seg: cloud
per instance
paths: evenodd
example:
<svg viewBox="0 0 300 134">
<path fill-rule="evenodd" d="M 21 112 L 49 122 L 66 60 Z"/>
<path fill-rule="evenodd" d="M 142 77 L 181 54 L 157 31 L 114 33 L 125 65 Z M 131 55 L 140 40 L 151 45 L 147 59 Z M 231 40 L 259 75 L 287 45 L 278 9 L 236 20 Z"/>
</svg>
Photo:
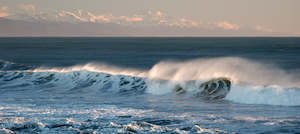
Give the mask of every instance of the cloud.
<svg viewBox="0 0 300 134">
<path fill-rule="evenodd" d="M 79 10 L 74 12 L 70 11 L 62 11 L 58 13 L 58 16 L 61 17 L 70 16 L 76 20 L 77 20 L 80 22 L 100 23 L 110 23 L 108 22 L 120 24 L 123 22 L 131 23 L 134 22 L 140 22 L 144 20 L 143 16 L 135 15 L 133 17 L 127 16 L 114 16 L 111 14 L 103 14 L 97 15 L 93 13 L 88 11 Z"/>
<path fill-rule="evenodd" d="M 89 20 L 89 21 L 94 23 L 99 22 L 105 22 L 106 23 L 110 22 L 113 17 L 112 15 L 96 15 L 90 12 L 87 12 L 88 16 L 90 17 Z"/>
<path fill-rule="evenodd" d="M 19 6 L 21 7 L 20 8 L 25 10 L 26 11 L 35 11 L 36 9 L 35 5 L 31 4 L 23 4 Z"/>
<path fill-rule="evenodd" d="M 149 18 L 147 20 L 154 22 L 154 24 L 156 24 L 165 26 L 174 27 L 179 27 L 183 28 L 188 27 L 199 27 L 200 25 L 201 24 L 195 21 L 184 18 L 174 17 L 167 16 L 166 14 L 161 11 L 155 11 L 149 10 L 147 11 L 147 15 Z M 146 21 L 146 18 L 144 18 L 145 19 Z"/>
<path fill-rule="evenodd" d="M 0 8 L 0 11 L 8 11 L 10 9 L 8 7 L 4 6 Z"/>
<path fill-rule="evenodd" d="M 158 24 L 170 26 L 172 27 L 172 26 L 184 28 L 197 27 L 201 26 L 199 25 L 201 24 L 195 21 L 191 20 L 190 20 L 183 18 L 176 18 L 172 19 L 163 19 L 158 22 Z"/>
<path fill-rule="evenodd" d="M 222 21 L 224 22 L 219 22 L 215 23 L 217 27 L 227 30 L 239 30 L 240 28 L 240 26 L 236 24 L 232 24 L 226 21 Z"/>
<path fill-rule="evenodd" d="M 61 17 L 68 16 L 70 16 L 75 19 L 80 21 L 81 22 L 86 22 L 90 21 L 86 18 L 82 17 L 82 10 L 78 10 L 78 13 L 74 13 L 69 11 L 64 11 L 64 10 L 58 13 L 60 14 L 57 14 Z"/>
<path fill-rule="evenodd" d="M 271 33 L 274 31 L 272 29 L 263 27 L 263 26 L 258 25 L 258 27 L 257 25 L 254 29 L 257 31 L 264 32 Z"/>
<path fill-rule="evenodd" d="M 183 26 L 190 27 L 197 27 L 201 24 L 197 22 L 192 20 L 188 20 L 184 18 L 183 18 L 179 19 L 179 20 Z"/>
<path fill-rule="evenodd" d="M 123 16 L 118 17 L 122 20 L 126 21 L 127 22 L 137 22 L 142 21 L 145 19 L 142 17 L 136 17 L 138 16 L 133 17 Z"/>
<path fill-rule="evenodd" d="M 128 25 L 133 23 L 134 22 L 140 26 L 145 25 L 150 26 L 148 25 L 157 26 L 179 27 L 182 28 L 199 28 L 212 30 L 217 28 L 221 28 L 227 30 L 239 30 L 240 26 L 236 24 L 232 24 L 226 21 L 214 23 L 204 23 L 184 18 L 174 17 L 167 16 L 166 14 L 160 11 L 152 11 L 150 10 L 143 14 L 136 14 L 132 16 L 124 16 L 126 15 L 119 16 L 115 16 L 111 14 L 97 14 L 79 9 L 80 10 L 72 11 L 66 11 L 64 10 L 59 12 L 58 16 L 60 17 L 64 17 L 68 16 L 72 18 L 74 22 L 74 20 L 78 22 L 100 23 L 113 23 L 123 25 Z M 62 20 L 66 20 L 66 18 L 61 18 Z"/>
<path fill-rule="evenodd" d="M 0 17 L 4 17 L 9 16 L 8 9 L 9 11 L 9 8 L 5 6 L 4 6 L 0 8 Z"/>
<path fill-rule="evenodd" d="M 163 16 L 163 13 L 161 11 L 157 11 L 156 14 L 156 16 L 161 17 Z"/>
<path fill-rule="evenodd" d="M 295 36 L 300 36 L 300 32 L 298 33 L 294 33 Z"/>
<path fill-rule="evenodd" d="M 30 11 L 32 12 L 26 12 L 24 13 L 31 17 L 27 18 L 35 18 L 36 20 L 40 20 L 52 22 L 59 22 L 82 23 L 107 23 L 140 28 L 149 28 L 148 31 L 155 31 L 155 27 L 158 30 L 162 29 L 175 30 L 182 30 L 195 32 L 199 31 L 208 32 L 206 33 L 220 32 L 220 29 L 226 30 L 229 33 L 237 33 L 246 29 L 247 27 L 241 29 L 240 25 L 228 22 L 228 21 L 213 22 L 205 21 L 197 21 L 193 20 L 183 17 L 175 17 L 169 16 L 161 11 L 153 11 L 149 10 L 144 12 L 138 13 L 131 15 L 126 15 L 116 16 L 110 13 L 106 14 L 98 14 L 90 11 L 86 11 L 82 9 L 72 10 L 60 10 L 53 12 L 43 12 L 36 10 L 35 6 L 31 4 L 27 4 L 22 6 L 23 10 Z M 260 26 L 255 29 L 262 31 L 262 30 L 266 31 L 268 30 Z M 253 30 L 253 27 L 248 28 Z"/>
<path fill-rule="evenodd" d="M 44 22 L 45 21 L 49 21 L 68 22 L 79 23 L 83 22 L 94 23 L 111 23 L 123 25 L 132 25 L 132 24 L 140 26 L 165 26 L 169 27 L 190 28 L 196 28 L 200 29 L 213 30 L 217 28 L 221 28 L 227 30 L 239 30 L 240 26 L 236 24 L 232 24 L 226 21 L 222 22 L 215 23 L 203 22 L 199 22 L 185 18 L 181 17 L 172 17 L 167 15 L 161 11 L 155 11 L 149 10 L 143 13 L 133 14 L 135 15 L 129 15 L 115 16 L 111 14 L 98 14 L 88 11 L 82 9 L 72 10 L 62 10 L 58 11 L 53 14 L 46 13 L 36 10 L 36 7 L 32 4 L 27 4 L 25 5 L 21 5 L 21 8 L 27 11 L 32 11 L 25 13 L 34 18 L 38 19 L 42 18 Z M 7 14 L 2 14 L 3 16 Z"/>
<path fill-rule="evenodd" d="M 160 11 L 155 11 L 149 10 L 147 13 L 147 15 L 151 17 L 151 20 L 158 21 L 158 24 L 164 24 L 167 20 L 166 21 L 166 16 Z"/>
</svg>

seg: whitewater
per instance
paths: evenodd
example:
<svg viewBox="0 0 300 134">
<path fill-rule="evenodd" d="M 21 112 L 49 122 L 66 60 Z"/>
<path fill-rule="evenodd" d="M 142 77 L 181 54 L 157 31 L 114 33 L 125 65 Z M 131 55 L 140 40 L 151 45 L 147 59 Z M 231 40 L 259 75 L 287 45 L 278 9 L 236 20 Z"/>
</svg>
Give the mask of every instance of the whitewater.
<svg viewBox="0 0 300 134">
<path fill-rule="evenodd" d="M 0 134 L 17 133 L 123 133 L 176 133 L 180 134 L 191 133 L 300 133 L 300 72 L 297 67 L 290 69 L 283 68 L 274 62 L 267 62 L 245 57 L 231 55 L 218 57 L 204 57 L 181 60 L 171 59 L 162 59 L 147 67 L 126 66 L 101 61 L 90 61 L 86 63 L 78 63 L 68 66 L 64 65 L 30 64 L 35 58 L 50 62 L 51 58 L 33 57 L 24 61 L 0 60 Z M 225 98 L 209 100 L 199 97 L 199 88 L 203 83 L 216 78 L 225 78 L 231 81 L 231 88 Z M 184 89 L 183 93 L 175 92 L 177 87 Z M 126 57 L 126 63 L 130 63 L 130 58 Z M 142 63 L 147 64 L 146 57 Z M 62 59 L 67 63 L 67 59 Z M 122 62 L 121 58 L 118 63 Z"/>
<path fill-rule="evenodd" d="M 46 112 L 46 114 L 55 114 L 56 110 L 52 111 L 49 109 L 44 111 L 43 103 L 69 103 L 73 103 L 76 97 L 76 103 L 83 101 L 84 103 L 98 101 L 96 104 L 107 98 L 103 98 L 103 95 L 118 98 L 142 96 L 148 95 L 163 98 L 190 102 L 191 101 L 198 101 L 199 105 L 214 103 L 235 104 L 235 105 L 242 104 L 275 105 L 282 106 L 300 106 L 300 83 L 296 73 L 291 74 L 287 73 L 282 70 L 241 58 L 229 57 L 228 58 L 200 59 L 183 62 L 162 61 L 149 70 L 141 70 L 126 68 L 120 68 L 108 65 L 93 63 L 64 68 L 48 68 L 44 67 L 32 68 L 14 63 L 2 62 L 0 76 L 0 87 L 2 96 L 1 102 L 19 101 L 22 103 L 28 102 L 33 103 L 42 103 L 42 108 L 34 109 L 28 108 L 27 105 L 10 107 L 8 106 L 1 107 L 1 112 L 14 110 L 23 113 L 23 110 L 28 112 Z M 227 77 L 233 82 L 232 90 L 224 100 L 213 102 L 206 102 L 198 98 L 194 95 L 197 90 L 198 83 L 214 78 Z M 49 133 L 51 129 L 40 121 L 28 125 L 27 123 L 17 126 L 10 126 L 5 123 L 0 125 L 7 128 L 3 129 L 6 133 L 13 130 L 34 131 Z M 129 129 L 151 132 L 142 126 L 154 127 L 153 124 L 136 124 L 135 121 L 125 125 L 116 124 L 121 128 Z M 176 95 L 173 90 L 178 83 L 189 91 L 188 95 Z M 122 109 L 118 109 L 113 106 L 108 106 L 104 105 L 104 111 L 117 110 L 111 114 L 116 117 Z M 188 131 L 208 131 L 217 132 L 220 130 L 201 130 L 205 128 L 202 128 L 196 125 Z M 160 126 L 153 132 L 170 132 L 177 131 L 181 132 L 181 130 L 160 130 L 165 128 Z M 71 109 L 76 112 L 90 114 L 89 108 L 79 109 Z M 69 112 L 67 108 L 59 108 L 61 114 L 65 114 Z M 125 110 L 122 113 L 131 118 L 132 114 Z M 61 126 L 53 125 L 58 128 L 63 127 L 66 129 L 73 125 Z M 13 122 L 17 124 L 20 119 L 16 118 Z M 5 122 L 12 124 L 8 117 Z M 140 109 L 131 109 L 137 112 L 141 112 Z M 97 105 L 95 110 L 103 107 Z M 126 125 L 132 126 L 135 128 L 129 128 Z M 79 107 L 85 107 L 81 103 Z M 137 99 L 131 101 L 141 101 Z M 126 106 L 131 104 L 122 104 Z M 116 130 L 110 130 L 109 133 Z M 266 123 L 274 123 L 273 121 Z M 255 118 L 254 120 L 260 120 Z M 47 131 L 43 130 L 47 128 Z"/>
</svg>

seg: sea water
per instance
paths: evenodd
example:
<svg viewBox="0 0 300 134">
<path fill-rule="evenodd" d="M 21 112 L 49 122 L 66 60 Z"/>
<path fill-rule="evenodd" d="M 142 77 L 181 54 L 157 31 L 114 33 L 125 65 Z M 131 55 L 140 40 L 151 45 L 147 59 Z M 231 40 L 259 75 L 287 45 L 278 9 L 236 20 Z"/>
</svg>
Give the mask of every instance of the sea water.
<svg viewBox="0 0 300 134">
<path fill-rule="evenodd" d="M 252 133 L 300 133 L 300 38 L 215 38 L 211 37 L 193 38 L 169 38 L 165 37 L 157 38 L 112 37 L 92 38 L 56 38 L 0 38 L 0 133 L 131 133 Z M 224 99 L 214 100 L 206 100 L 196 95 L 202 82 L 219 77 L 226 77 L 232 81 L 231 90 Z M 183 94 L 178 94 L 173 91 L 178 84 L 187 91 Z"/>
</svg>

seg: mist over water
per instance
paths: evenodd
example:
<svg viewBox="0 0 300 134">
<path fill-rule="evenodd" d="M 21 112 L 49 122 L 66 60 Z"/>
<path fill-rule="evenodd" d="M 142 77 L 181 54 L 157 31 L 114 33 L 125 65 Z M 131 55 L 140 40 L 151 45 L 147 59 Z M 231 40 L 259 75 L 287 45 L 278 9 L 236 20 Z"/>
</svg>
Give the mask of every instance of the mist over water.
<svg viewBox="0 0 300 134">
<path fill-rule="evenodd" d="M 169 62 L 163 61 L 157 64 L 150 70 L 149 74 L 149 78 L 153 78 L 173 80 L 177 81 L 198 80 L 205 80 L 220 77 L 225 77 L 230 78 L 233 82 L 237 84 L 239 83 L 265 86 L 272 85 L 276 85 L 284 87 L 300 87 L 299 75 L 292 72 L 288 73 L 283 70 L 270 65 L 265 65 L 262 63 L 242 58 L 234 57 L 226 57 L 224 58 L 209 58 L 199 59 L 183 62 Z"/>
</svg>

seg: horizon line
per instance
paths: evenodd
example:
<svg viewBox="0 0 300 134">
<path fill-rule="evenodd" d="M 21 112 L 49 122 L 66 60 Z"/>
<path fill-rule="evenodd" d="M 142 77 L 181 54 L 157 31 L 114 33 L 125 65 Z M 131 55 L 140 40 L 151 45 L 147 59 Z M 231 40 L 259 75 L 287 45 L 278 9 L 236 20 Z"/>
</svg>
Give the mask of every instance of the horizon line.
<svg viewBox="0 0 300 134">
<path fill-rule="evenodd" d="M 82 35 L 75 35 L 57 36 L 45 36 L 43 35 L 39 36 L 33 35 L 35 36 L 21 36 L 15 35 L 17 36 L 0 36 L 0 38 L 12 38 L 16 37 L 25 38 L 43 37 L 48 38 L 60 38 L 71 37 L 69 38 L 76 37 L 92 37 L 90 38 L 96 37 L 94 38 L 101 37 L 129 37 L 127 38 L 133 37 L 131 38 L 140 37 L 158 38 L 163 37 L 161 38 L 167 37 L 171 37 L 169 38 L 176 37 L 191 38 L 196 37 L 194 38 L 200 37 L 198 38 L 205 37 L 250 37 L 257 38 L 255 37 L 267 38 L 278 37 L 278 38 L 282 37 L 291 38 L 300 38 L 300 35 L 194 35 L 196 36 L 190 35 L 106 35 L 92 36 L 86 35 L 88 36 Z"/>
</svg>

